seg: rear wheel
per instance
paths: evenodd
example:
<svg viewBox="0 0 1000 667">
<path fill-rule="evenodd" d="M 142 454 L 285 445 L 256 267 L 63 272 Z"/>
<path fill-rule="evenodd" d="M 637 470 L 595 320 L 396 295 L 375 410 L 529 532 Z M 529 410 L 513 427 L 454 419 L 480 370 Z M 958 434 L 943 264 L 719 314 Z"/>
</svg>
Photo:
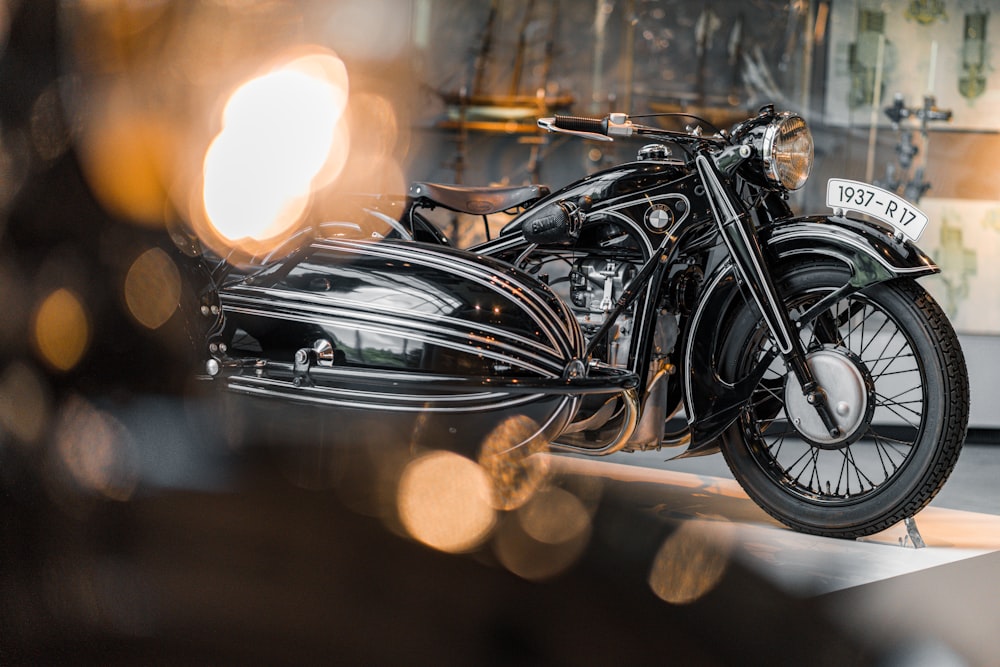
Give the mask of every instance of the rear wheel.
<svg viewBox="0 0 1000 667">
<path fill-rule="evenodd" d="M 840 434 L 831 435 L 802 396 L 800 387 L 779 356 L 774 359 L 741 416 L 724 434 L 722 450 L 731 470 L 751 498 L 770 514 L 797 531 L 849 539 L 878 532 L 918 512 L 936 495 L 957 462 L 967 426 L 969 398 L 967 371 L 957 336 L 938 305 L 916 282 L 904 279 L 875 285 L 822 306 L 818 315 L 802 321 L 807 309 L 849 281 L 849 268 L 827 261 L 791 265 L 774 280 L 794 321 L 801 321 L 800 334 L 810 368 L 825 392 Z M 769 355 L 773 344 L 756 313 L 748 308 L 734 318 L 721 364 L 723 372 L 739 378 Z"/>
</svg>

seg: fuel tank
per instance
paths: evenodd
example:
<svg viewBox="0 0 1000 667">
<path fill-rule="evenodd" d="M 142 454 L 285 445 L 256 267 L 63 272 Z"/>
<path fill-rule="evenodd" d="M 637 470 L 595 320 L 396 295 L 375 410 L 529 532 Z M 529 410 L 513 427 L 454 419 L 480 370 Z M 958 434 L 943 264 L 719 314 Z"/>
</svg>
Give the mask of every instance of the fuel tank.
<svg viewBox="0 0 1000 667">
<path fill-rule="evenodd" d="M 275 413 L 275 406 L 298 405 L 294 419 L 333 419 L 337 427 L 324 429 L 325 438 L 342 445 L 388 437 L 410 438 L 412 444 L 459 449 L 475 448 L 510 419 L 529 420 L 533 428 L 511 447 L 539 438 L 551 442 L 574 416 L 582 394 L 621 391 L 636 380 L 632 374 L 588 368 L 582 361 L 585 344 L 575 317 L 545 284 L 499 261 L 450 248 L 403 241 L 315 240 L 285 258 L 218 288 L 222 319 L 208 342 L 207 374 L 231 393 L 253 400 L 261 411 Z"/>
<path fill-rule="evenodd" d="M 582 208 L 587 218 L 623 222 L 631 226 L 637 220 L 646 234 L 656 236 L 665 232 L 667 228 L 684 220 L 693 210 L 708 210 L 703 190 L 691 169 L 674 160 L 648 160 L 619 165 L 595 173 L 552 193 L 515 218 L 501 230 L 499 239 L 482 247 L 502 246 L 506 239 L 514 235 L 531 221 L 551 214 L 552 206 L 569 200 Z M 651 210 L 657 211 L 655 216 L 648 215 Z"/>
</svg>

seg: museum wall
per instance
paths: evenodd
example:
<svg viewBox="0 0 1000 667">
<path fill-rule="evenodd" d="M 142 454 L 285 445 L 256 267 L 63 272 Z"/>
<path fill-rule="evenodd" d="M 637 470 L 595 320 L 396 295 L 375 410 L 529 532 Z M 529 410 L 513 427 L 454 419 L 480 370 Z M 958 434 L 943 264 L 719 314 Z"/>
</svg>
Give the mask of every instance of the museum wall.
<svg viewBox="0 0 1000 667">
<path fill-rule="evenodd" d="M 414 11 L 426 17 L 414 27 L 423 100 L 414 120 L 416 149 L 407 170 L 411 178 L 466 183 L 514 183 L 534 181 L 557 186 L 634 153 L 636 145 L 583 143 L 530 134 L 534 114 L 515 121 L 501 115 L 490 117 L 488 103 L 473 106 L 464 131 L 458 129 L 456 93 L 495 95 L 499 115 L 505 97 L 538 91 L 555 104 L 571 97 L 569 108 L 542 111 L 597 115 L 612 111 L 646 114 L 667 111 L 687 111 L 725 127 L 768 103 L 804 114 L 816 138 L 816 168 L 808 185 L 791 200 L 799 212 L 824 212 L 826 180 L 833 175 L 874 182 L 916 200 L 933 220 L 919 243 L 942 266 L 942 275 L 923 280 L 954 321 L 969 361 L 973 394 L 971 427 L 1000 428 L 991 400 L 1000 393 L 1000 300 L 994 287 L 1000 280 L 1000 189 L 996 156 L 1000 147 L 1000 78 L 990 59 L 1000 52 L 1000 30 L 988 28 L 991 16 L 978 2 L 783 1 L 702 3 L 599 0 L 591 5 L 561 3 L 416 2 Z M 420 25 L 435 36 L 421 49 Z M 476 239 L 479 226 L 464 227 Z"/>
</svg>

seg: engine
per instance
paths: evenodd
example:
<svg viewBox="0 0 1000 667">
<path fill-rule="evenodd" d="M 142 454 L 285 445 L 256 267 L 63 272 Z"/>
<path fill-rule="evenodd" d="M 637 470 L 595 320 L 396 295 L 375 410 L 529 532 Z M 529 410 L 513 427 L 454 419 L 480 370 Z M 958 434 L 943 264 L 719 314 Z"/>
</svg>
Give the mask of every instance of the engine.
<svg viewBox="0 0 1000 667">
<path fill-rule="evenodd" d="M 637 273 L 637 267 L 630 262 L 617 258 L 597 257 L 589 256 L 576 259 L 569 275 L 569 295 L 573 310 L 588 342 L 601 326 L 628 284 Z M 612 366 L 623 367 L 627 364 L 634 324 L 634 314 L 630 307 L 618 320 L 614 328 L 610 332 L 601 355 Z"/>
</svg>

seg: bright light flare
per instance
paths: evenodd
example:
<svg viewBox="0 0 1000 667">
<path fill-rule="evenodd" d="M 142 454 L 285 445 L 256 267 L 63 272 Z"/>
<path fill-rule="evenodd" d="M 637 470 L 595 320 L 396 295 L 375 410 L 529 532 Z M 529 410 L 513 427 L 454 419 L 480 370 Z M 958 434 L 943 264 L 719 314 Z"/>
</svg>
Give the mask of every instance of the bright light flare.
<svg viewBox="0 0 1000 667">
<path fill-rule="evenodd" d="M 229 242 L 243 239 L 264 240 L 275 237 L 294 227 L 306 210 L 313 192 L 335 178 L 337 170 L 324 168 L 331 162 L 343 162 L 337 150 L 346 133 L 337 130 L 347 102 L 348 84 L 346 69 L 340 60 L 329 54 L 315 54 L 303 57 L 251 80 L 236 90 L 228 100 L 223 115 L 223 128 L 210 145 L 204 160 L 203 202 L 206 214 L 215 230 Z"/>
</svg>

